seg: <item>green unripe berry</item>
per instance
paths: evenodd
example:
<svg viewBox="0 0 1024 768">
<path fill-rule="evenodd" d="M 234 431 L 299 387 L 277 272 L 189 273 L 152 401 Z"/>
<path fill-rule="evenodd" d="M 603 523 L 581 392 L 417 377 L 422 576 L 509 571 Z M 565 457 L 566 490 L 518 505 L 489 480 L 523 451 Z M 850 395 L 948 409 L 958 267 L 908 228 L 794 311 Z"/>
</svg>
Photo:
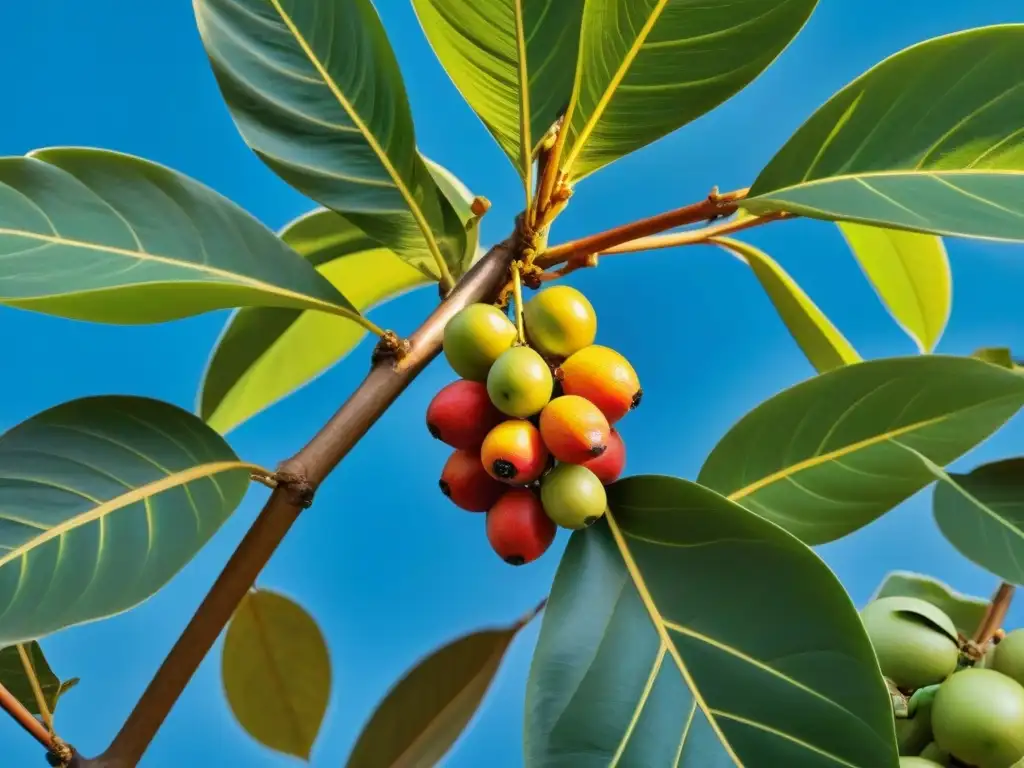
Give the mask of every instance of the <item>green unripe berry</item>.
<svg viewBox="0 0 1024 768">
<path fill-rule="evenodd" d="M 935 741 L 940 748 L 960 761 L 977 768 L 1010 768 L 1024 756 L 1024 688 L 1014 680 L 996 671 L 987 669 L 965 669 L 952 675 L 940 686 L 932 707 L 932 724 Z"/>
<path fill-rule="evenodd" d="M 1024 687 L 1024 629 L 1017 629 L 1008 633 L 991 652 L 988 667 L 1013 679 Z"/>
<path fill-rule="evenodd" d="M 604 515 L 607 507 L 607 498 L 605 489 L 600 480 L 593 472 L 583 466 L 570 464 L 559 464 L 541 479 L 541 499 L 546 513 L 558 526 L 570 529 L 582 529 L 594 523 Z"/>
<path fill-rule="evenodd" d="M 597 322 L 596 314 L 591 304 L 581 292 L 566 285 L 556 285 L 540 291 L 524 305 L 524 319 L 527 335 L 531 344 L 543 354 L 552 358 L 566 358 L 581 349 L 592 344 L 596 338 Z"/>
<path fill-rule="evenodd" d="M 473 381 L 485 382 L 489 371 L 495 361 L 514 344 L 517 334 L 516 329 L 504 312 L 492 305 L 479 303 L 469 305 L 456 314 L 445 326 L 443 338 L 443 353 L 454 371 L 462 378 Z"/>
<path fill-rule="evenodd" d="M 920 599 L 907 597 L 888 597 L 871 602 L 861 612 L 861 618 L 877 657 L 883 675 L 891 680 L 902 690 L 913 690 L 942 681 L 956 669 L 959 657 L 956 629 L 949 617 L 937 607 Z"/>
<path fill-rule="evenodd" d="M 900 758 L 899 764 L 900 768 L 943 768 L 940 764 L 928 759 L 917 756 L 905 756 Z"/>
<path fill-rule="evenodd" d="M 539 354 L 531 348 L 519 346 L 508 349 L 495 361 L 487 377 L 487 390 L 492 403 L 502 413 L 515 418 L 527 418 L 540 412 L 550 401 L 554 386 L 554 382 L 549 366 Z"/>
</svg>

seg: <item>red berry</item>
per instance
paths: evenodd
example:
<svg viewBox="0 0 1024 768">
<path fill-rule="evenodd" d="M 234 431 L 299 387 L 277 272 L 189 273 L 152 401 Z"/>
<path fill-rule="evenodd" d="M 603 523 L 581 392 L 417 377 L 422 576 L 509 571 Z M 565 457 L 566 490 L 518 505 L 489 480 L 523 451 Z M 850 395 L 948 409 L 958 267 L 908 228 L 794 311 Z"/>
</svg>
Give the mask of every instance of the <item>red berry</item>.
<svg viewBox="0 0 1024 768">
<path fill-rule="evenodd" d="M 447 385 L 436 394 L 427 409 L 426 422 L 431 435 L 454 448 L 464 450 L 478 449 L 489 431 L 505 418 L 491 402 L 485 384 L 461 379 Z"/>
<path fill-rule="evenodd" d="M 494 551 L 509 565 L 522 565 L 536 560 L 549 548 L 555 537 L 556 526 L 545 513 L 538 497 L 529 489 L 512 489 L 507 491 L 487 513 L 486 522 L 487 537 Z"/>
<path fill-rule="evenodd" d="M 621 475 L 624 469 L 626 461 L 626 452 L 624 442 L 619 432 L 614 427 L 610 429 L 606 451 L 600 455 L 583 463 L 583 466 L 589 469 L 596 475 L 603 485 L 608 485 L 616 481 Z"/>
<path fill-rule="evenodd" d="M 507 487 L 487 474 L 477 451 L 455 450 L 448 459 L 442 473 L 439 485 L 443 493 L 450 498 L 455 505 L 467 511 L 476 512 L 484 512 L 495 504 Z"/>
</svg>

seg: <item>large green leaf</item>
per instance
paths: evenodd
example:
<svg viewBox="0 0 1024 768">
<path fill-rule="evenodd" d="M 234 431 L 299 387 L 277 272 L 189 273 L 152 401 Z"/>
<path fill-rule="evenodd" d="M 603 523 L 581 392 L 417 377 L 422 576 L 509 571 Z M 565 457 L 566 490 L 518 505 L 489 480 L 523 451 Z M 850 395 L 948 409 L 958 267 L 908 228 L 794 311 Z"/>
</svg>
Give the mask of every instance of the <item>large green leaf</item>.
<svg viewBox="0 0 1024 768">
<path fill-rule="evenodd" d="M 809 549 L 784 531 L 707 489 L 677 478 L 644 476 L 625 479 L 609 487 L 609 511 L 603 521 L 572 536 L 555 579 L 528 682 L 526 721 L 526 766 L 550 768 L 648 768 L 654 766 L 776 768 L 897 768 L 897 755 L 889 695 L 855 607 L 830 569 Z"/>
<path fill-rule="evenodd" d="M 944 473 L 934 492 L 933 503 L 934 517 L 943 535 L 964 556 L 1007 582 L 1024 585 L 1024 458 L 1012 458 L 979 466 L 967 474 Z"/>
<path fill-rule="evenodd" d="M 33 715 L 41 715 L 34 691 L 17 646 L 0 649 L 0 683 Z M 54 674 L 38 642 L 34 641 L 23 646 L 28 655 L 35 675 L 40 685 L 47 708 L 51 714 L 55 713 L 60 697 L 80 682 L 78 677 L 62 681 Z"/>
<path fill-rule="evenodd" d="M 109 396 L 77 399 L 42 412 L 0 436 L 0 646 L 38 638 L 68 626 L 96 620 L 128 610 L 154 594 L 193 557 L 240 503 L 249 484 L 249 473 L 259 468 L 241 462 L 223 439 L 193 415 L 173 405 L 141 397 Z"/>
<path fill-rule="evenodd" d="M 718 443 L 700 471 L 698 480 L 790 531 L 810 545 L 830 542 L 861 528 L 931 483 L 935 476 L 914 452 L 943 467 L 989 437 L 1024 405 L 1024 377 L 977 359 L 934 355 L 868 361 L 830 371 L 775 395 L 744 416 Z"/>
<path fill-rule="evenodd" d="M 168 321 L 223 308 L 247 306 L 312 307 L 340 315 L 357 315 L 347 299 L 257 220 L 218 193 L 170 169 L 133 156 L 89 148 L 38 149 L 25 157 L 0 157 L 0 303 L 54 315 L 105 323 L 137 324 Z"/>
<path fill-rule="evenodd" d="M 584 0 L 412 0 L 425 33 L 441 62 L 457 87 L 508 156 L 524 180 L 528 193 L 532 190 L 533 150 L 564 109 L 572 94 Z"/>
<path fill-rule="evenodd" d="M 536 614 L 532 612 L 509 626 L 474 632 L 458 638 L 438 649 L 419 662 L 391 689 L 375 711 L 361 733 L 346 764 L 346 768 L 417 768 L 438 765 L 464 731 L 480 706 L 500 666 L 506 652 L 517 634 Z"/>
<path fill-rule="evenodd" d="M 332 668 L 326 642 L 315 620 L 300 606 L 290 599 L 271 591 L 253 588 L 238 605 L 227 628 L 221 657 L 222 681 L 227 700 L 233 714 L 245 730 L 264 746 L 308 761 L 322 723 L 330 697 Z"/>
<path fill-rule="evenodd" d="M 849 222 L 839 222 L 838 226 L 865 274 L 890 314 L 915 342 L 923 354 L 934 350 L 947 324 L 952 305 L 952 278 L 946 250 L 941 238 L 937 236 L 870 226 Z"/>
<path fill-rule="evenodd" d="M 463 234 L 450 207 L 416 148 L 413 123 L 399 67 L 380 20 L 370 0 L 193 0 L 199 29 L 222 93 L 240 133 L 257 155 L 285 181 L 321 204 L 349 217 L 361 229 L 423 270 L 439 275 L 444 271 L 457 272 L 464 253 Z"/>
<path fill-rule="evenodd" d="M 910 47 L 883 61 L 833 96 L 796 133 L 757 178 L 743 206 L 755 214 L 785 211 L 828 220 L 848 220 L 923 232 L 1005 240 L 1024 240 L 1024 132 L 1021 117 L 1024 112 L 1024 24 L 1006 24 L 950 34 Z"/>
<path fill-rule="evenodd" d="M 804 26 L 818 0 L 732 0 L 726 3 L 703 0 L 587 0 L 584 10 L 575 85 L 566 120 L 569 125 L 564 163 L 572 179 L 579 179 L 677 129 L 715 108 L 754 80 L 773 61 Z"/>
<path fill-rule="evenodd" d="M 817 371 L 824 372 L 845 365 L 861 361 L 861 357 L 842 334 L 783 268 L 763 251 L 746 243 L 728 238 L 710 238 L 708 242 L 719 245 L 748 265 L 762 286 L 792 336 Z"/>
<path fill-rule="evenodd" d="M 225 433 L 311 381 L 345 356 L 363 339 L 366 330 L 351 320 L 319 312 L 272 308 L 245 308 L 231 315 L 213 352 L 203 379 L 198 408 L 199 415 L 213 428 Z M 280 237 L 307 258 L 331 282 L 345 287 L 354 306 L 362 312 L 430 281 L 418 270 L 375 242 L 345 218 L 331 211 L 317 210 L 298 219 L 284 228 Z"/>
<path fill-rule="evenodd" d="M 912 597 L 924 600 L 941 609 L 951 618 L 959 632 L 968 637 L 973 637 L 985 615 L 990 601 L 979 597 L 971 597 L 955 591 L 945 584 L 932 577 L 921 574 L 903 571 L 895 571 L 888 574 L 870 601 L 891 597 Z"/>
</svg>

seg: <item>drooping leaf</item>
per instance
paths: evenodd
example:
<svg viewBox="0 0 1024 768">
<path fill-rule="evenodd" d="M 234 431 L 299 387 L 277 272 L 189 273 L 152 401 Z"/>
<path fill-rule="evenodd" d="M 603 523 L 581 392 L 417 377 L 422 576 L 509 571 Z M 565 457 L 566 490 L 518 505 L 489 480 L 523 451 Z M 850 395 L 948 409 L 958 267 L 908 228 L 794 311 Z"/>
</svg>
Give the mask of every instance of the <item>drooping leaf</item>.
<svg viewBox="0 0 1024 768">
<path fill-rule="evenodd" d="M 934 350 L 947 324 L 952 305 L 952 279 L 946 249 L 940 237 L 912 232 L 882 228 L 847 222 L 839 222 L 838 226 L 865 274 L 888 311 L 924 354 Z"/>
<path fill-rule="evenodd" d="M 944 467 L 990 436 L 1024 405 L 1024 378 L 1000 367 L 970 358 L 933 355 L 872 360 L 834 370 L 792 387 L 768 399 L 737 422 L 712 451 L 699 473 L 698 481 L 772 521 L 814 546 L 832 541 L 860 529 L 931 483 L 936 478 L 913 451 Z"/>
<path fill-rule="evenodd" d="M 528 681 L 525 744 L 527 767 L 678 766 L 682 768 L 754 768 L 805 767 L 896 768 L 898 761 L 889 695 L 856 610 L 832 571 L 809 549 L 781 529 L 701 486 L 674 478 L 641 475 L 610 485 L 607 519 L 573 535 L 557 572 Z"/>
<path fill-rule="evenodd" d="M 1024 240 L 1024 136 L 1019 115 L 1024 114 L 1024 65 L 1019 54 L 1024 42 L 1024 24 L 1004 24 L 960 32 L 919 43 L 888 58 L 837 93 L 806 122 L 759 175 L 743 205 L 754 213 L 785 211 L 827 220 L 845 220 L 922 232 L 1002 240 Z"/>
<path fill-rule="evenodd" d="M 563 166 L 569 169 L 570 179 L 579 179 L 706 114 L 750 83 L 776 59 L 807 21 L 818 0 L 738 0 L 726 3 L 701 0 L 587 0 L 583 14 L 575 88 L 566 119 L 569 129 Z"/>
<path fill-rule="evenodd" d="M 454 276 L 461 277 L 474 262 L 479 249 L 479 229 L 480 217 L 473 213 L 472 207 L 475 196 L 457 176 L 448 169 L 426 157 L 421 156 L 439 189 L 439 193 L 448 201 L 449 205 L 444 208 L 445 230 L 439 237 L 444 252 L 453 254 L 457 261 Z M 432 271 L 429 276 L 433 277 Z"/>
<path fill-rule="evenodd" d="M 440 61 L 457 87 L 520 173 L 528 191 L 532 190 L 533 151 L 565 107 L 572 94 L 584 0 L 413 0 L 413 4 L 425 33 Z"/>
<path fill-rule="evenodd" d="M 41 716 L 37 700 L 17 646 L 0 649 L 0 682 L 32 715 Z M 80 682 L 78 677 L 62 681 L 53 672 L 38 642 L 32 642 L 24 644 L 50 713 L 54 714 L 61 696 Z"/>
<path fill-rule="evenodd" d="M 1013 370 L 1015 366 L 1011 350 L 1004 347 L 988 347 L 975 350 L 970 356 L 990 363 Z"/>
<path fill-rule="evenodd" d="M 921 574 L 903 571 L 893 571 L 888 574 L 871 599 L 872 601 L 888 597 L 913 597 L 924 600 L 941 609 L 952 619 L 959 632 L 970 638 L 974 635 L 985 615 L 989 602 L 983 598 L 968 596 L 955 591 L 945 584 L 932 577 Z"/>
<path fill-rule="evenodd" d="M 364 727 L 346 764 L 346 768 L 416 768 L 437 765 L 458 739 L 480 706 L 498 670 L 507 650 L 518 633 L 537 613 L 531 613 L 507 627 L 479 631 L 465 635 L 436 650 L 420 661 L 390 690 Z"/>
<path fill-rule="evenodd" d="M 193 0 L 198 27 L 220 89 L 243 139 L 270 168 L 295 188 L 325 206 L 345 215 L 366 233 L 419 268 L 440 277 L 440 266 L 454 273 L 462 261 L 465 247 L 441 247 L 461 238 L 451 208 L 417 150 L 413 124 L 398 63 L 371 0 Z"/>
<path fill-rule="evenodd" d="M 748 265 L 762 286 L 792 336 L 817 371 L 824 372 L 845 365 L 861 361 L 861 357 L 842 334 L 783 268 L 763 251 L 744 242 L 728 238 L 710 238 L 709 242 L 719 245 Z"/>
<path fill-rule="evenodd" d="M 347 355 L 366 335 L 362 326 L 348 319 L 319 312 L 272 308 L 245 308 L 230 316 L 207 366 L 199 398 L 198 413 L 212 428 L 225 433 L 311 381 Z M 297 219 L 283 229 L 280 237 L 304 256 L 331 282 L 344 286 L 357 310 L 365 312 L 410 290 L 431 282 L 425 275 L 371 239 L 341 215 L 321 209 Z"/>
<path fill-rule="evenodd" d="M 89 148 L 39 149 L 24 157 L 0 157 L 0 303 L 53 315 L 102 323 L 137 324 L 163 322 L 219 309 L 244 306 L 312 307 L 340 315 L 356 315 L 349 301 L 260 222 L 218 193 L 170 169 L 133 156 Z"/>
<path fill-rule="evenodd" d="M 0 646 L 39 638 L 66 627 L 103 618 L 128 610 L 149 598 L 185 566 L 241 502 L 255 466 L 241 462 L 223 439 L 193 415 L 168 403 L 132 396 L 85 397 L 45 410 L 0 436 Z"/>
<path fill-rule="evenodd" d="M 1009 583 L 1024 584 L 1024 458 L 1011 458 L 982 465 L 965 474 L 944 472 L 933 495 L 933 513 L 939 528 L 947 540 L 965 557 Z"/>
<path fill-rule="evenodd" d="M 329 701 L 332 681 L 332 667 L 326 642 L 316 622 L 305 609 L 287 597 L 265 589 L 253 589 L 240 602 L 226 630 L 221 662 L 222 682 L 230 709 L 240 724 L 253 738 L 266 747 L 308 761 L 319 732 Z"/>
</svg>

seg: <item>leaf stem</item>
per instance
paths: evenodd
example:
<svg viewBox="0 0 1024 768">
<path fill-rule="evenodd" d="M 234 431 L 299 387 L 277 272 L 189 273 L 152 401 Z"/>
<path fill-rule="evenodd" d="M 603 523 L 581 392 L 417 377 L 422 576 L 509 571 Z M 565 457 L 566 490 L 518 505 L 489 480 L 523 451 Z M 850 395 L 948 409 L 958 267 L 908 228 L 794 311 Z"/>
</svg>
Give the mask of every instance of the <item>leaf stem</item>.
<svg viewBox="0 0 1024 768">
<path fill-rule="evenodd" d="M 47 729 L 36 717 L 32 715 L 22 703 L 0 683 L 0 708 L 5 712 L 47 750 L 53 749 L 54 744 L 52 735 Z"/>
<path fill-rule="evenodd" d="M 685 232 L 640 238 L 603 251 L 601 255 L 612 255 L 667 248 L 703 243 L 723 235 L 741 231 L 786 218 L 790 218 L 788 214 L 778 213 L 760 217 L 752 217 L 740 219 Z"/>
<path fill-rule="evenodd" d="M 520 344 L 525 344 L 525 337 L 523 315 L 523 301 L 520 268 L 518 264 L 513 264 L 512 270 L 513 276 L 513 293 L 515 308 L 516 323 L 518 340 Z"/>
<path fill-rule="evenodd" d="M 1003 581 L 994 593 L 984 617 L 974 637 L 974 642 L 983 648 L 990 641 L 998 629 L 1002 626 L 1011 604 L 1015 591 L 1015 586 Z"/>
<path fill-rule="evenodd" d="M 18 643 L 16 647 L 24 669 L 34 695 L 42 720 L 50 735 L 55 734 L 52 716 L 30 657 L 24 644 Z"/>
</svg>

